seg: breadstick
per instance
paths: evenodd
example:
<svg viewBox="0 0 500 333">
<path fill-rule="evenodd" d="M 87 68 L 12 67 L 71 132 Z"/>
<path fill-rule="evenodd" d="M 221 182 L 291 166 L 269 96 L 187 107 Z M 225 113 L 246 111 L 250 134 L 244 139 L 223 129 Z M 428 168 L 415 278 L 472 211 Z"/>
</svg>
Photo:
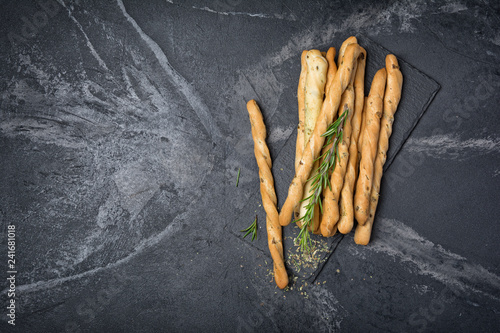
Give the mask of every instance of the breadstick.
<svg viewBox="0 0 500 333">
<path fill-rule="evenodd" d="M 302 228 L 302 224 L 303 220 L 298 220 L 305 215 L 307 211 L 307 206 L 310 202 L 311 198 L 307 198 L 312 194 L 311 189 L 312 185 L 312 181 L 313 180 L 309 179 L 304 186 L 303 197 L 301 202 L 297 206 L 298 208 L 295 214 L 295 220 L 297 220 L 296 224 L 300 228 Z M 314 210 L 313 217 L 308 228 L 309 231 L 314 231 L 319 229 L 320 219 L 320 210 L 318 205 L 315 205 Z M 313 170 L 316 170 L 319 164 L 318 161 L 314 163 Z"/>
<path fill-rule="evenodd" d="M 337 71 L 337 68 L 334 57 L 335 59 L 336 50 L 334 47 L 330 47 L 326 55 L 326 60 L 327 58 L 328 64 L 327 81 L 325 87 L 325 94 L 328 94 L 328 92 L 330 88 L 334 78 Z M 331 143 L 327 146 L 323 147 L 321 154 L 322 156 L 325 152 L 330 149 L 332 143 Z"/>
<path fill-rule="evenodd" d="M 305 86 L 305 90 L 304 101 L 305 105 L 304 122 L 304 146 L 309 140 L 314 128 L 323 103 L 328 65 L 327 60 L 322 56 L 320 51 L 316 50 L 311 50 L 306 53 L 307 72 Z"/>
<path fill-rule="evenodd" d="M 325 87 L 327 77 L 328 63 L 327 61 L 318 50 L 311 50 L 306 53 L 307 73 L 305 87 L 305 122 L 304 145 L 309 139 L 314 129 L 315 124 L 323 103 Z M 307 211 L 307 207 L 310 203 L 311 199 L 306 199 L 309 197 L 312 184 L 312 180 L 309 180 L 305 185 L 303 198 L 299 206 L 299 219 L 305 215 Z M 319 207 L 314 207 L 313 219 L 309 228 L 311 230 L 316 229 L 319 224 Z M 314 168 L 317 168 L 317 161 Z M 298 223 L 299 227 L 301 227 L 301 223 Z"/>
<path fill-rule="evenodd" d="M 324 146 L 321 152 L 321 156 L 323 156 L 323 158 L 321 158 L 319 162 L 323 163 L 326 156 L 325 154 L 329 151 L 334 143 L 332 139 L 329 144 Z M 322 200 L 323 213 L 327 208 L 324 205 L 322 199 L 329 195 L 326 193 L 331 192 L 331 190 L 328 186 L 324 188 L 320 200 Z M 323 218 L 322 213 L 321 216 L 320 222 L 318 227 L 315 231 L 316 234 L 321 234 L 321 221 Z M 331 169 L 328 174 L 328 178 L 330 178 L 332 174 L 332 173 Z M 315 169 L 317 168 L 315 164 Z"/>
<path fill-rule="evenodd" d="M 328 186 L 323 189 L 323 199 L 322 201 L 323 213 L 321 217 L 319 233 L 326 237 L 331 237 L 336 233 L 337 229 L 337 224 L 335 223 L 328 232 L 324 225 L 326 224 L 327 216 L 332 216 L 331 212 L 330 212 L 332 208 L 328 202 L 332 200 L 333 196 L 332 189 Z M 322 154 L 328 150 L 332 148 L 333 142 L 323 148 Z M 334 172 L 330 172 L 329 177 L 331 178 Z M 325 234 L 322 233 L 325 232 Z"/>
<path fill-rule="evenodd" d="M 305 126 L 305 88 L 307 73 L 307 67 L 306 56 L 309 50 L 303 50 L 301 57 L 301 71 L 299 79 L 299 83 L 297 92 L 298 102 L 298 107 L 299 123 L 297 131 L 296 153 L 295 158 L 295 172 L 297 172 L 298 167 L 303 151 L 305 144 L 304 136 Z M 300 210 L 297 206 L 294 213 L 296 219 L 299 218 Z M 301 228 L 301 221 L 296 224 Z"/>
<path fill-rule="evenodd" d="M 278 287 L 283 290 L 288 284 L 288 277 L 284 263 L 284 259 L 281 227 L 279 223 L 279 218 L 276 205 L 277 201 L 271 169 L 272 165 L 271 157 L 266 142 L 266 129 L 261 112 L 255 100 L 250 100 L 247 104 L 254 144 L 254 152 L 259 169 L 260 185 L 260 189 L 263 205 L 266 212 L 266 226 L 268 237 L 268 245 L 273 261 L 275 281 Z"/>
<path fill-rule="evenodd" d="M 386 82 L 387 73 L 385 67 L 378 71 L 373 79 L 367 102 L 367 107 L 365 117 L 366 124 L 364 124 L 361 152 L 361 157 L 359 169 L 359 175 L 356 187 L 356 191 L 354 197 L 354 212 L 356 220 L 359 224 L 364 225 L 369 217 L 369 205 L 373 179 L 373 173 L 374 163 L 377 152 L 377 147 L 380 130 L 380 120 L 383 110 L 383 105 L 384 93 Z"/>
<path fill-rule="evenodd" d="M 321 111 L 312 134 L 305 148 L 296 174 L 290 185 L 287 198 L 280 213 L 280 224 L 283 226 L 290 224 L 292 214 L 302 197 L 303 193 L 303 187 L 309 176 L 315 160 L 318 156 L 326 139 L 322 135 L 327 129 L 332 122 L 339 105 L 341 96 L 350 81 L 354 66 L 361 51 L 359 45 L 355 44 L 349 44 L 346 49 L 344 59 L 336 74 L 329 91 L 323 103 Z"/>
<path fill-rule="evenodd" d="M 328 69 L 327 73 L 325 89 L 325 93 L 327 93 L 335 75 L 337 68 L 334 58 L 335 58 L 336 50 L 334 47 L 330 47 L 326 54 L 326 59 L 328 63 Z M 310 231 L 316 234 L 319 234 L 319 225 L 320 217 L 321 211 L 320 213 L 319 208 L 314 212 L 314 220 L 312 224 L 314 226 L 310 226 Z M 295 223 L 300 227 L 302 227 L 302 221 L 297 219 L 301 216 L 300 212 L 301 206 L 299 204 L 295 210 L 295 220 L 299 220 Z M 304 195 L 310 192 L 311 183 L 309 181 L 305 186 L 304 191 Z M 297 170 L 297 164 L 300 160 L 300 155 L 299 158 L 296 162 L 296 172 Z M 317 169 L 317 164 L 313 165 L 313 170 Z M 305 145 L 306 141 L 302 143 Z"/>
<path fill-rule="evenodd" d="M 354 193 L 354 188 L 357 176 L 358 162 L 358 141 L 361 128 L 364 104 L 364 83 L 366 60 L 366 52 L 361 46 L 362 52 L 359 57 L 354 81 L 355 101 L 354 112 L 352 116 L 351 123 L 352 131 L 349 149 L 349 160 L 344 181 L 344 185 L 340 197 L 340 218 L 338 222 L 338 231 L 344 234 L 348 233 L 352 230 L 354 219 L 353 199 Z"/>
<path fill-rule="evenodd" d="M 355 36 L 351 36 L 345 40 L 342 44 L 339 50 L 339 52 L 337 62 L 339 68 L 346 49 L 349 44 L 357 44 L 357 39 Z"/>
<path fill-rule="evenodd" d="M 333 236 L 334 227 L 337 223 L 339 219 L 339 197 L 343 186 L 345 174 L 349 158 L 349 149 L 351 133 L 351 121 L 354 108 L 354 101 L 355 95 L 353 86 L 355 75 L 351 75 L 351 81 L 342 96 L 341 105 L 344 105 L 343 110 L 348 110 L 343 129 L 342 140 L 337 147 L 339 159 L 338 158 L 330 180 L 331 190 L 327 189 L 323 202 L 323 213 L 321 223 L 320 222 L 321 234 L 325 237 Z M 353 69 L 353 74 L 356 71 L 357 63 L 356 63 Z M 341 115 L 340 108 L 339 110 L 339 116 Z"/>
<path fill-rule="evenodd" d="M 301 70 L 297 92 L 298 104 L 298 112 L 299 122 L 297 130 L 296 152 L 295 159 L 295 171 L 297 171 L 298 165 L 300 161 L 305 143 L 304 142 L 304 125 L 305 109 L 304 97 L 306 76 L 307 72 L 306 55 L 308 51 L 304 50 L 301 56 Z"/>
<path fill-rule="evenodd" d="M 325 94 L 327 94 L 329 90 L 334 78 L 337 71 L 337 66 L 336 66 L 334 58 L 335 58 L 336 50 L 334 47 L 330 47 L 326 55 L 326 57 L 328 64 L 327 80 L 325 88 Z"/>
<path fill-rule="evenodd" d="M 358 146 L 358 169 L 359 167 L 359 163 L 361 159 L 361 149 L 363 146 L 363 138 L 364 130 L 366 123 L 366 119 L 365 121 L 366 116 L 367 102 L 368 98 L 366 95 L 364 98 L 364 104 L 362 116 L 362 120 L 360 132 L 358 139 L 357 148 Z"/>
<path fill-rule="evenodd" d="M 337 160 L 335 168 L 331 176 L 330 187 L 325 188 L 323 192 L 324 196 L 323 203 L 323 213 L 320 225 L 321 234 L 325 237 L 331 237 L 336 233 L 337 229 L 336 225 L 339 219 L 339 197 L 343 186 L 345 174 L 349 158 L 349 151 L 351 131 L 351 121 L 354 110 L 355 95 L 353 86 L 355 78 L 353 73 L 349 84 L 342 96 L 341 105 L 345 105 L 343 109 L 339 109 L 338 116 L 340 117 L 344 110 L 349 110 L 344 126 L 342 143 L 339 144 L 337 148 L 340 161 Z M 357 42 L 355 37 L 350 37 L 343 43 L 339 52 L 339 63 L 342 63 L 346 46 Z M 357 62 L 353 70 L 354 74 L 357 70 Z M 361 54 L 358 60 L 363 57 L 364 59 L 364 54 Z M 360 47 L 363 52 L 365 50 Z"/>
<path fill-rule="evenodd" d="M 328 62 L 328 66 L 327 79 L 325 87 L 325 94 L 329 90 L 335 76 L 337 69 L 336 65 L 335 60 L 336 49 L 334 47 L 330 47 L 326 54 L 326 58 Z M 321 234 L 320 230 L 321 212 L 318 206 L 318 209 L 314 216 L 315 220 L 313 222 L 313 226 L 309 229 L 315 234 Z M 317 161 L 313 167 L 313 171 L 317 169 L 322 160 L 321 161 Z M 321 155 L 331 147 L 331 143 L 328 147 L 323 147 Z M 303 192 L 308 193 L 306 188 Z"/>
<path fill-rule="evenodd" d="M 354 239 L 357 244 L 363 245 L 367 245 L 371 236 L 371 232 L 379 199 L 380 185 L 383 173 L 383 169 L 386 159 L 386 155 L 389 145 L 389 139 L 392 133 L 392 125 L 394 120 L 394 116 L 401 97 L 401 92 L 403 80 L 402 74 L 399 68 L 398 62 L 395 56 L 391 54 L 386 57 L 387 82 L 384 99 L 384 103 L 383 116 L 381 122 L 380 136 L 378 143 L 378 150 L 374 168 L 373 184 L 371 192 L 370 211 L 369 217 L 367 221 L 364 225 L 358 225 L 355 231 Z"/>
<path fill-rule="evenodd" d="M 327 53 L 327 60 L 329 64 L 327 78 L 327 83 L 325 88 L 325 92 L 328 93 L 336 73 L 337 67 L 334 59 L 335 57 L 335 48 L 331 47 Z M 320 155 L 325 157 L 325 153 L 330 149 L 333 144 L 333 141 L 327 145 L 323 147 Z M 313 233 L 319 234 L 321 233 L 319 229 L 319 224 Z M 323 189 L 323 193 L 322 196 L 324 197 L 326 190 L 330 190 L 328 187 Z M 322 163 L 324 159 L 323 157 L 319 162 Z M 330 177 L 331 175 L 331 171 L 328 175 Z M 314 169 L 317 168 L 315 164 Z"/>
<path fill-rule="evenodd" d="M 323 191 L 323 214 L 320 225 L 322 235 L 326 237 L 332 237 L 337 231 L 337 222 L 339 218 L 338 197 L 342 186 L 343 178 L 342 173 L 345 173 L 346 168 L 342 167 L 340 169 L 335 168 L 337 174 L 330 174 L 332 187 L 326 187 Z M 339 67 L 342 62 L 347 45 L 357 43 L 356 37 L 352 36 L 345 40 L 340 48 L 339 53 L 338 61 Z M 350 114 L 349 125 L 354 111 L 354 107 L 348 105 Z M 342 100 L 344 100 L 345 96 L 348 93 L 349 85 L 342 96 Z M 352 105 L 354 102 L 354 96 L 350 92 L 348 97 L 352 97 Z M 352 83 L 355 76 L 353 75 L 349 84 L 352 89 Z M 358 64 L 360 58 L 364 58 L 364 54 L 361 54 L 358 60 Z M 339 105 L 346 105 L 345 100 Z M 339 109 L 338 117 L 343 112 Z M 324 148 L 330 149 L 331 144 Z M 344 129 L 349 131 L 351 127 Z M 364 48 L 360 47 L 364 53 Z M 343 157 L 348 159 L 348 155 Z M 340 144 L 339 146 L 339 154 L 340 152 Z"/>
</svg>

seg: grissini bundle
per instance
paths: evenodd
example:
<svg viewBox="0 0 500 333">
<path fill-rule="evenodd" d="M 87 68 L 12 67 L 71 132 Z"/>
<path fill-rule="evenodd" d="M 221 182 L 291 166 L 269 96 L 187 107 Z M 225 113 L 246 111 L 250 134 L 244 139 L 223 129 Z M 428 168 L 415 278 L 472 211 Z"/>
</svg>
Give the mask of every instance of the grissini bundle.
<svg viewBox="0 0 500 333">
<path fill-rule="evenodd" d="M 299 122 L 297 130 L 296 150 L 295 161 L 295 171 L 297 171 L 298 167 L 305 143 L 304 142 L 304 129 L 305 107 L 304 98 L 306 77 L 307 71 L 306 55 L 308 51 L 304 50 L 301 56 L 301 71 L 297 90 L 298 108 L 298 112 Z"/>
<path fill-rule="evenodd" d="M 399 67 L 398 61 L 394 55 L 390 54 L 386 58 L 387 81 L 384 99 L 384 106 L 379 139 L 378 142 L 378 150 L 374 168 L 373 184 L 371 192 L 370 213 L 367 222 L 363 225 L 358 225 L 355 231 L 354 239 L 357 244 L 363 245 L 367 245 L 371 237 L 371 233 L 379 198 L 381 180 L 383 173 L 383 169 L 387 156 L 387 152 L 389 145 L 389 139 L 392 133 L 392 127 L 394 119 L 394 115 L 397 110 L 398 105 L 401 98 L 401 93 L 403 81 L 403 77 Z"/>
<path fill-rule="evenodd" d="M 353 206 L 354 188 L 358 173 L 358 141 L 361 129 L 364 105 L 365 100 L 364 93 L 364 82 L 366 62 L 366 51 L 362 48 L 362 52 L 359 58 L 354 81 L 355 101 L 354 112 L 352 116 L 351 123 L 352 131 L 349 149 L 349 160 L 345 176 L 343 188 L 340 197 L 340 218 L 338 222 L 338 231 L 344 234 L 348 233 L 352 230 L 354 221 L 354 210 Z"/>
<path fill-rule="evenodd" d="M 339 110 L 339 117 L 347 109 L 347 115 L 343 127 L 342 141 L 337 146 L 338 158 L 334 169 L 331 175 L 330 184 L 330 188 L 326 188 L 323 204 L 323 213 L 320 226 L 321 234 L 325 237 L 329 237 L 334 235 L 336 231 L 336 225 L 339 219 L 339 197 L 343 186 L 345 174 L 349 158 L 349 150 L 351 131 L 351 122 L 354 106 L 355 91 L 353 86 L 355 75 L 351 75 L 350 83 L 342 94 L 341 105 L 343 105 L 343 111 Z M 353 73 L 356 73 L 357 62 L 353 69 Z"/>
<path fill-rule="evenodd" d="M 323 103 L 325 88 L 327 78 L 328 62 L 318 50 L 309 50 L 306 55 L 307 71 L 305 87 L 305 116 L 304 147 L 312 133 Z M 308 199 L 310 190 L 312 183 L 312 179 L 306 182 L 304 190 L 304 196 L 299 206 L 299 212 L 298 217 L 299 219 L 306 214 L 307 208 L 306 208 L 312 198 Z M 317 229 L 319 225 L 319 214 L 320 212 L 319 207 L 315 207 L 315 213 L 311 225 L 309 226 L 311 230 Z M 316 169 L 318 165 L 317 161 L 313 169 Z M 301 226 L 300 221 L 297 225 Z"/>
<path fill-rule="evenodd" d="M 274 273 L 275 281 L 278 287 L 282 289 L 288 285 L 288 276 L 285 267 L 284 260 L 282 236 L 282 229 L 279 223 L 279 218 L 276 205 L 277 201 L 274 185 L 273 177 L 271 172 L 272 164 L 271 157 L 266 142 L 266 129 L 261 112 L 255 100 L 250 100 L 247 105 L 251 126 L 252 135 L 254 143 L 254 152 L 259 169 L 260 189 L 263 205 L 266 212 L 266 226 L 268 237 L 268 245 L 273 261 Z"/>
<path fill-rule="evenodd" d="M 290 185 L 287 198 L 280 213 L 280 224 L 284 226 L 288 225 L 291 221 L 292 214 L 302 198 L 304 185 L 310 175 L 314 162 L 318 157 L 324 143 L 325 139 L 322 135 L 333 121 L 334 116 L 339 106 L 340 102 L 341 96 L 350 81 L 354 66 L 357 64 L 357 60 L 361 52 L 361 50 L 358 44 L 350 44 L 346 48 L 343 62 L 338 69 L 333 82 L 323 103 L 321 111 L 310 139 L 304 150 L 299 166 L 298 170 Z"/>
<path fill-rule="evenodd" d="M 364 225 L 369 217 L 369 208 L 370 198 L 373 181 L 373 172 L 380 130 L 380 119 L 382 115 L 384 94 L 386 84 L 387 72 L 385 68 L 381 68 L 375 75 L 372 82 L 370 92 L 368 96 L 366 112 L 363 127 L 361 152 L 361 156 L 359 170 L 359 174 L 356 186 L 356 191 L 354 197 L 354 212 L 356 220 L 359 224 Z"/>
</svg>

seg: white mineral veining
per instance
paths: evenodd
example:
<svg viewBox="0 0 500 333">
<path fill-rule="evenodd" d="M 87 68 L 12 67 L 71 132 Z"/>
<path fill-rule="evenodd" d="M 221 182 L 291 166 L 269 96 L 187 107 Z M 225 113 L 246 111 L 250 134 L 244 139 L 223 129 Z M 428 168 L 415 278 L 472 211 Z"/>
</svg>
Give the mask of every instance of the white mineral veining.
<svg viewBox="0 0 500 333">
<path fill-rule="evenodd" d="M 292 21 L 296 21 L 297 17 L 291 12 L 289 14 L 277 13 L 270 14 L 264 13 L 255 13 L 236 11 L 226 11 L 216 10 L 211 8 L 207 6 L 202 7 L 198 6 L 191 6 L 190 8 L 215 14 L 227 16 L 245 16 L 258 18 L 265 19 L 275 19 Z M 166 0 L 166 2 L 171 4 L 178 5 L 173 0 Z M 224 5 L 230 10 L 232 6 L 229 2 Z"/>
<path fill-rule="evenodd" d="M 279 141 L 283 141 L 288 139 L 292 133 L 295 127 L 275 127 L 277 128 L 272 128 L 267 140 L 270 143 L 275 143 Z"/>
<path fill-rule="evenodd" d="M 387 255 L 399 259 L 404 266 L 412 272 L 422 275 L 429 276 L 450 287 L 464 291 L 484 296 L 500 302 L 500 277 L 489 271 L 480 265 L 470 262 L 466 258 L 442 248 L 439 244 L 434 244 L 420 235 L 416 231 L 399 221 L 385 218 L 376 218 L 375 225 L 377 236 L 365 249 Z"/>
<path fill-rule="evenodd" d="M 500 138 L 490 136 L 482 138 L 473 138 L 463 139 L 456 135 L 447 134 L 445 135 L 436 135 L 427 137 L 415 138 L 409 138 L 403 149 L 413 153 L 424 153 L 430 157 L 442 159 L 454 159 L 463 160 L 487 154 L 498 153 L 500 152 Z"/>
</svg>

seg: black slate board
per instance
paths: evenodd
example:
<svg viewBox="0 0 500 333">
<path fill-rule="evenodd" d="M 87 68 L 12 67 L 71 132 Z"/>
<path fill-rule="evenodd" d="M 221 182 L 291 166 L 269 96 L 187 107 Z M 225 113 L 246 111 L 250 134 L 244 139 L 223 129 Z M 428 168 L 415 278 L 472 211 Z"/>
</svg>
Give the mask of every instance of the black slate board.
<svg viewBox="0 0 500 333">
<path fill-rule="evenodd" d="M 425 112 L 439 90 L 440 86 L 436 81 L 402 59 L 397 58 L 403 75 L 403 80 L 402 97 L 395 118 L 386 162 L 384 166 L 384 172 L 388 169 L 399 151 L 410 135 L 416 125 Z M 365 94 L 368 94 L 371 82 L 377 70 L 385 66 L 385 55 L 392 53 L 380 45 L 367 38 L 363 38 L 359 41 L 367 51 L 367 61 L 365 83 Z"/>
<path fill-rule="evenodd" d="M 431 78 L 403 60 L 398 59 L 404 78 L 402 97 L 395 118 L 387 159 L 383 170 L 387 170 L 440 88 L 439 84 Z M 343 238 L 341 233 L 327 239 L 317 235 L 312 236 L 318 250 L 315 257 L 304 265 L 295 262 L 299 250 L 293 241 L 298 234 L 298 228 L 292 224 L 283 229 L 286 265 L 292 276 L 313 283 L 328 259 Z M 235 220 L 229 219 L 226 228 L 234 235 L 240 238 L 244 235 L 241 231 L 250 225 L 253 220 L 257 215 L 259 229 L 257 239 L 252 242 L 250 236 L 244 239 L 268 255 L 268 249 L 265 225 L 266 221 L 265 212 L 261 204 L 260 192 L 256 183 L 255 191 Z M 283 203 L 287 194 L 289 185 L 294 173 L 293 169 L 295 154 L 296 130 L 294 130 L 282 148 L 270 144 L 271 155 L 278 155 L 273 157 L 273 172 L 279 208 Z M 385 56 L 391 52 L 368 38 L 358 38 L 359 43 L 367 50 L 367 61 L 365 83 L 365 95 L 369 92 L 370 84 L 377 70 L 385 66 Z M 276 127 L 290 122 L 290 113 L 281 112 L 278 105 L 278 111 L 266 120 L 266 124 L 269 134 Z M 300 66 L 299 55 L 294 59 L 290 59 L 272 68 L 273 72 L 278 79 L 282 76 L 286 77 L 293 66 Z M 296 81 L 284 82 L 285 90 L 296 90 Z M 330 45 L 313 46 L 321 50 L 326 50 Z M 341 41 L 335 41 L 331 44 L 337 48 L 341 45 Z M 255 98 L 259 103 L 258 96 L 248 96 L 247 99 Z M 262 109 L 264 116 L 266 116 L 266 110 Z M 295 125 L 298 121 L 288 125 Z"/>
</svg>

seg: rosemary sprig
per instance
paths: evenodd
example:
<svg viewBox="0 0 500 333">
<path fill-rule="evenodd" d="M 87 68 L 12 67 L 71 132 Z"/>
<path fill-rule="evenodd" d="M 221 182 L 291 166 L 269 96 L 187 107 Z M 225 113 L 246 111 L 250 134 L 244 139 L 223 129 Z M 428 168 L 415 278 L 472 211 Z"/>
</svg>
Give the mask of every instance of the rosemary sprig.
<svg viewBox="0 0 500 333">
<path fill-rule="evenodd" d="M 308 229 L 314 218 L 314 207 L 318 204 L 322 213 L 323 209 L 321 199 L 322 190 L 328 186 L 331 190 L 330 178 L 330 170 L 334 170 L 336 163 L 340 158 L 338 151 L 338 144 L 342 142 L 343 138 L 343 129 L 349 110 L 346 104 L 344 110 L 340 117 L 328 127 L 327 131 L 321 135 L 326 137 L 325 147 L 333 143 L 330 149 L 316 159 L 315 161 L 321 159 L 322 161 L 318 169 L 313 171 L 312 184 L 310 191 L 310 195 L 301 201 L 310 200 L 306 206 L 306 213 L 294 222 L 302 221 L 302 226 L 296 241 L 299 239 L 299 244 L 302 252 L 309 252 L 312 243 Z"/>
<path fill-rule="evenodd" d="M 236 187 L 238 187 L 240 175 L 241 168 L 238 169 L 236 184 Z"/>
<path fill-rule="evenodd" d="M 243 237 L 244 239 L 247 235 L 252 234 L 252 242 L 257 236 L 257 214 L 252 224 L 247 228 L 243 230 L 240 231 L 242 232 L 246 232 Z"/>
</svg>

